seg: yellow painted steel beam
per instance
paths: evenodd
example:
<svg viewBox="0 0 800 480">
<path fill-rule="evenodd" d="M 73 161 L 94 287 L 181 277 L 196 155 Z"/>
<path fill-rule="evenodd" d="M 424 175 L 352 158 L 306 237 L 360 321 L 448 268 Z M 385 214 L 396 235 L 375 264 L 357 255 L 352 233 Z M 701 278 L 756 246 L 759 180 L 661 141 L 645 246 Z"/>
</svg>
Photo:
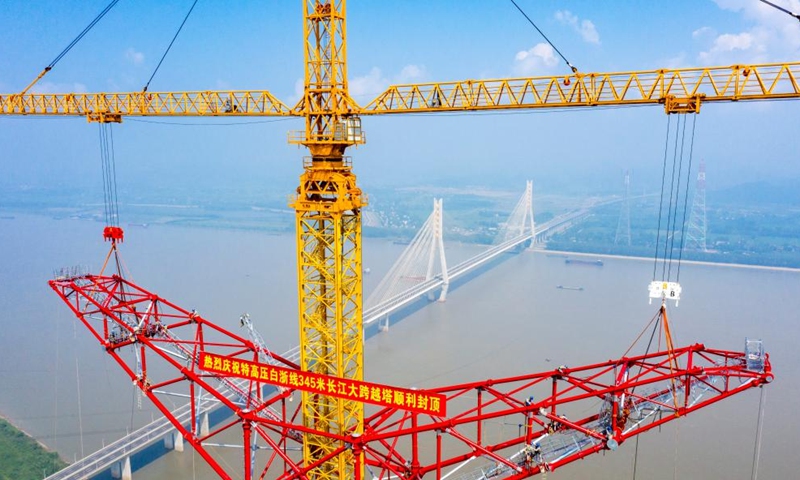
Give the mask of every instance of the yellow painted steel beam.
<svg viewBox="0 0 800 480">
<path fill-rule="evenodd" d="M 360 111 L 361 115 L 401 113 L 421 113 L 521 109 L 663 104 L 667 113 L 698 113 L 701 103 L 731 101 L 793 99 L 800 99 L 800 62 L 771 64 L 612 73 L 577 73 L 572 75 L 490 80 L 470 80 L 450 82 L 400 85 L 391 86 Z"/>
<path fill-rule="evenodd" d="M 22 94 L 0 94 L 0 114 L 21 115 L 84 116 L 91 121 L 117 121 L 124 116 L 193 116 L 202 117 L 225 116 L 299 116 L 266 90 L 256 91 L 157 92 L 112 93 Z"/>
</svg>

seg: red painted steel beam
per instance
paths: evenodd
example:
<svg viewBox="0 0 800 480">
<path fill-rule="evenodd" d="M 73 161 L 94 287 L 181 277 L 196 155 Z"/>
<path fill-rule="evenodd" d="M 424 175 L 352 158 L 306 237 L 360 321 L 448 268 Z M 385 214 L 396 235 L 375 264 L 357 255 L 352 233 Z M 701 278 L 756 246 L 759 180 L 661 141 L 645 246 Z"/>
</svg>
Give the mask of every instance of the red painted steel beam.
<svg viewBox="0 0 800 480">
<path fill-rule="evenodd" d="M 444 476 L 468 462 L 491 470 L 497 478 L 525 478 L 557 468 L 602 450 L 612 450 L 629 438 L 739 393 L 769 383 L 773 377 L 768 355 L 764 355 L 762 371 L 748 370 L 744 352 L 710 349 L 699 343 L 669 351 L 647 353 L 579 367 L 562 367 L 549 371 L 434 388 L 427 391 L 443 395 L 449 404 L 447 417 L 408 411 L 397 407 L 376 407 L 365 420 L 364 434 L 326 435 L 343 440 L 343 447 L 327 454 L 319 463 L 349 452 L 363 452 L 364 465 L 381 477 L 422 478 L 427 475 Z M 287 412 L 285 400 L 294 392 L 289 388 L 265 396 L 266 381 L 241 380 L 200 369 L 202 353 L 259 363 L 259 347 L 249 340 L 217 325 L 193 311 L 186 310 L 118 276 L 83 276 L 57 278 L 49 284 L 130 378 L 223 479 L 240 477 L 242 471 L 260 474 L 261 478 L 302 479 L 314 468 L 284 451 L 290 442 L 302 442 L 303 433 L 323 434 L 303 425 L 299 407 Z M 239 435 L 244 442 L 242 466 L 234 471 L 203 444 L 235 428 L 243 428 Z M 233 412 L 236 417 L 202 436 L 197 427 L 203 413 L 199 394 L 216 399 Z M 514 420 L 526 430 L 491 442 L 482 427 L 483 422 L 500 419 Z M 167 393 L 183 395 L 191 406 L 191 426 L 182 425 L 167 407 Z M 250 443 L 253 439 L 274 450 L 265 464 L 250 464 Z M 297 370 L 297 364 L 271 353 L 275 365 Z M 131 345 L 138 350 L 138 357 L 129 354 Z M 599 402 L 601 406 L 588 415 L 584 414 Z M 456 402 L 468 404 L 457 412 Z M 565 418 L 577 412 L 580 418 Z"/>
</svg>

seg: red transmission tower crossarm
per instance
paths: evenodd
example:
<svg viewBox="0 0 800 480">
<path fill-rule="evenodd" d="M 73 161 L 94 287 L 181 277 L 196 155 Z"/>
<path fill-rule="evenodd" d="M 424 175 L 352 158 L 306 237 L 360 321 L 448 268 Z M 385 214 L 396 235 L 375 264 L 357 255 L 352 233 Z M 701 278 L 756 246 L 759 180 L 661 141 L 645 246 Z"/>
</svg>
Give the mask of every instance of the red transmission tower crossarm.
<svg viewBox="0 0 800 480">
<path fill-rule="evenodd" d="M 629 438 L 741 392 L 769 383 L 773 377 L 768 355 L 759 350 L 740 352 L 710 349 L 700 344 L 572 368 L 563 366 L 551 371 L 404 393 L 401 405 L 388 407 L 366 405 L 365 431 L 337 433 L 315 430 L 304 424 L 299 406 L 288 410 L 286 402 L 294 390 L 265 383 L 262 368 L 283 367 L 300 371 L 294 362 L 269 352 L 255 344 L 118 276 L 79 275 L 58 277 L 49 284 L 128 375 L 223 479 L 261 472 L 258 478 L 305 479 L 342 454 L 353 463 L 353 473 L 368 469 L 374 477 L 419 479 L 429 475 L 452 478 L 476 478 L 467 465 L 492 478 L 525 478 L 554 469 L 602 450 L 614 450 Z M 242 429 L 244 468 L 232 470 L 208 448 L 215 437 L 238 426 Z M 307 434 L 328 436 L 338 445 L 307 464 L 294 452 Z M 212 406 L 222 404 L 235 414 L 232 418 L 205 432 L 200 419 Z M 446 399 L 448 417 L 422 413 L 433 393 Z M 177 396 L 187 402 L 190 415 L 183 416 L 167 408 L 166 397 Z M 517 430 L 505 435 L 483 429 L 486 422 L 515 425 Z M 213 361 L 212 370 L 200 365 L 201 358 Z"/>
<path fill-rule="evenodd" d="M 627 439 L 694 411 L 753 387 L 759 387 L 772 380 L 771 366 L 766 355 L 763 370 L 747 370 L 744 353 L 711 349 L 697 343 L 687 347 L 574 368 L 561 367 L 553 371 L 428 390 L 446 395 L 450 411 L 457 405 L 462 406 L 460 412 L 445 418 L 414 414 L 398 409 L 385 408 L 365 419 L 365 432 L 361 439 L 366 456 L 366 463 L 378 478 L 395 475 L 401 478 L 420 478 L 429 473 L 456 468 L 477 458 L 484 459 L 479 468 L 488 477 L 523 478 L 559 467 L 602 450 L 615 449 Z M 520 429 L 510 438 L 489 439 L 477 426 L 489 421 L 517 425 Z M 427 463 L 418 464 L 396 453 L 396 446 L 404 444 L 411 448 L 411 458 L 422 458 L 427 450 Z M 589 416 L 572 418 L 596 404 L 599 399 L 602 406 Z M 677 361 L 678 369 L 669 366 Z"/>
<path fill-rule="evenodd" d="M 118 276 L 81 275 L 57 278 L 49 282 L 51 286 L 84 325 L 141 390 L 222 478 L 237 478 L 239 473 L 225 471 L 221 463 L 204 444 L 235 426 L 241 426 L 245 433 L 253 433 L 267 443 L 271 443 L 277 452 L 284 450 L 288 442 L 302 440 L 298 430 L 304 428 L 294 424 L 286 409 L 285 400 L 292 394 L 292 390 L 274 391 L 259 380 L 235 380 L 222 375 L 210 374 L 200 369 L 198 363 L 201 352 L 211 351 L 234 358 L 258 361 L 261 350 L 250 341 L 210 322 L 195 312 L 186 310 Z M 201 418 L 220 403 L 237 414 L 233 420 L 208 431 L 203 428 Z M 168 409 L 176 397 L 188 400 L 188 415 L 181 415 Z M 277 365 L 297 369 L 297 364 L 270 352 L 269 361 Z M 285 461 L 297 472 L 301 465 L 287 457 Z M 281 405 L 281 414 L 273 410 L 275 405 Z M 249 464 L 250 454 L 245 453 L 245 464 Z"/>
</svg>

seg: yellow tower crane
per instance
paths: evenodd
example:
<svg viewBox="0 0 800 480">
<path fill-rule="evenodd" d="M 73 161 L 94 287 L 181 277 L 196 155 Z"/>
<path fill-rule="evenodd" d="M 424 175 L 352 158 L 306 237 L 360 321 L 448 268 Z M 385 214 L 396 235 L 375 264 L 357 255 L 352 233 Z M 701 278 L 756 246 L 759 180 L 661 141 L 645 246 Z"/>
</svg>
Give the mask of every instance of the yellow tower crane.
<svg viewBox="0 0 800 480">
<path fill-rule="evenodd" d="M 138 92 L 130 93 L 0 94 L 0 114 L 84 116 L 91 122 L 121 122 L 125 116 L 179 116 L 212 117 L 290 116 L 305 117 L 305 131 L 290 133 L 288 142 L 305 146 L 311 155 L 304 159 L 300 184 L 290 203 L 296 213 L 299 320 L 302 370 L 357 380 L 363 379 L 362 274 L 361 210 L 368 202 L 356 182 L 351 161 L 345 154 L 346 148 L 366 142 L 359 116 L 377 114 L 644 105 L 662 105 L 666 113 L 698 113 L 703 103 L 755 100 L 800 99 L 800 62 L 609 73 L 572 73 L 560 76 L 393 85 L 363 108 L 348 93 L 346 50 L 346 0 L 302 0 L 305 68 L 303 98 L 291 109 L 266 91 Z M 363 404 L 318 394 L 303 393 L 304 424 L 315 430 L 335 435 L 363 432 Z M 305 465 L 321 463 L 308 477 L 316 479 L 361 478 L 360 472 L 352 472 L 352 451 L 330 457 L 342 441 L 327 435 L 305 435 L 303 448 Z"/>
</svg>

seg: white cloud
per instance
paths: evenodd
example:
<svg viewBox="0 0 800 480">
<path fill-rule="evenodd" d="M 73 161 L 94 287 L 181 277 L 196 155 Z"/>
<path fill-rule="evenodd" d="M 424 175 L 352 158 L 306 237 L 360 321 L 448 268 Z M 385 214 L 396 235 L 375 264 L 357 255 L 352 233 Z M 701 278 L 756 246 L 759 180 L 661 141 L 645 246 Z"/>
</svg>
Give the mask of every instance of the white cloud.
<svg viewBox="0 0 800 480">
<path fill-rule="evenodd" d="M 145 57 L 143 53 L 136 51 L 133 47 L 129 47 L 125 52 L 125 58 L 134 65 L 139 66 L 144 63 Z"/>
<path fill-rule="evenodd" d="M 574 30 L 580 34 L 584 41 L 589 43 L 600 44 L 600 38 L 595 26 L 592 21 L 586 19 L 582 20 L 568 10 L 560 10 L 555 13 L 555 18 L 560 22 L 565 25 L 571 26 Z"/>
<path fill-rule="evenodd" d="M 425 66 L 420 66 L 413 64 L 404 66 L 398 77 L 398 83 L 405 83 L 417 80 L 425 76 L 426 75 Z"/>
<path fill-rule="evenodd" d="M 303 97 L 304 91 L 304 78 L 297 78 L 294 84 L 293 94 L 289 96 L 288 101 L 287 99 L 286 104 L 289 108 L 293 108 Z"/>
<path fill-rule="evenodd" d="M 518 52 L 515 56 L 513 67 L 514 74 L 521 76 L 539 75 L 544 74 L 550 71 L 558 64 L 558 60 L 555 56 L 555 52 L 549 44 L 545 43 L 539 43 L 530 49 Z"/>
<path fill-rule="evenodd" d="M 755 2 L 748 0 L 714 0 L 719 8 L 740 14 L 749 26 L 741 31 L 710 35 L 698 57 L 701 62 L 719 64 L 755 63 L 785 61 L 796 58 L 800 51 L 800 23 L 794 18 L 761 2 Z M 800 0 L 781 0 L 780 5 L 792 11 L 800 12 Z"/>
<path fill-rule="evenodd" d="M 385 76 L 379 67 L 373 67 L 368 74 L 361 76 L 354 77 L 349 80 L 349 90 L 352 97 L 360 102 L 371 100 L 379 94 L 386 90 L 389 85 L 394 84 L 412 83 L 422 81 L 427 75 L 427 71 L 425 67 L 421 65 L 410 64 L 403 67 L 399 73 L 390 77 Z"/>
<path fill-rule="evenodd" d="M 44 81 L 38 83 L 31 88 L 31 93 L 56 93 L 60 94 L 69 93 L 86 93 L 87 89 L 86 85 L 81 83 L 57 83 Z"/>
<path fill-rule="evenodd" d="M 385 90 L 385 88 L 389 83 L 388 79 L 384 78 L 381 71 L 378 67 L 373 67 L 367 75 L 360 76 L 350 79 L 349 84 L 349 90 L 352 97 L 357 98 L 367 96 L 374 96 Z"/>
<path fill-rule="evenodd" d="M 424 81 L 427 75 L 427 71 L 425 67 L 421 65 L 410 64 L 405 66 L 395 75 L 389 76 L 385 76 L 379 67 L 374 67 L 365 75 L 349 78 L 348 85 L 350 96 L 362 105 L 366 102 L 373 100 L 377 95 L 384 92 L 390 84 L 396 84 L 412 83 Z M 293 93 L 288 99 L 286 103 L 290 108 L 295 106 L 303 97 L 304 91 L 304 82 L 303 78 L 299 78 L 295 81 Z"/>
<path fill-rule="evenodd" d="M 700 27 L 702 28 L 697 29 L 692 32 L 692 36 L 694 39 L 698 39 L 716 35 L 716 31 L 712 28 L 707 26 Z"/>
<path fill-rule="evenodd" d="M 693 66 L 687 62 L 686 53 L 682 52 L 673 57 L 668 58 L 661 63 L 665 68 L 670 69 L 676 69 L 687 68 Z"/>
</svg>

